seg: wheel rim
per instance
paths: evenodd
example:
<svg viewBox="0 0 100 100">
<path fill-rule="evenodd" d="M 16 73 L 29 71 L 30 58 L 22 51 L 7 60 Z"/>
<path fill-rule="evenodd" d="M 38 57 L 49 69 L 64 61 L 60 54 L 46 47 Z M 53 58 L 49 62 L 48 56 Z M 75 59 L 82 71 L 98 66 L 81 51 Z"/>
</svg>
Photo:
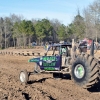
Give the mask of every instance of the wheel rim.
<svg viewBox="0 0 100 100">
<path fill-rule="evenodd" d="M 22 72 L 20 74 L 20 80 L 21 82 L 25 82 L 26 78 L 25 74 L 26 73 Z"/>
<path fill-rule="evenodd" d="M 83 66 L 84 65 L 79 64 L 77 65 L 76 66 L 74 70 L 74 73 L 76 77 L 80 79 L 81 77 L 82 79 L 85 73 L 85 70 Z"/>
</svg>

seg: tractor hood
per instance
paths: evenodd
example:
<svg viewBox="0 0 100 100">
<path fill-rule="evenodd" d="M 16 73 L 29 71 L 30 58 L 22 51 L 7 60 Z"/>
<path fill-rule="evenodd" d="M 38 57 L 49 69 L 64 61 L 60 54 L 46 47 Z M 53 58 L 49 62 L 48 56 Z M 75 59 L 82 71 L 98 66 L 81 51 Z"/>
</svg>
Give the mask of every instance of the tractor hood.
<svg viewBox="0 0 100 100">
<path fill-rule="evenodd" d="M 40 58 L 31 58 L 33 59 L 29 59 L 28 62 L 34 62 L 38 63 L 40 60 Z"/>
</svg>

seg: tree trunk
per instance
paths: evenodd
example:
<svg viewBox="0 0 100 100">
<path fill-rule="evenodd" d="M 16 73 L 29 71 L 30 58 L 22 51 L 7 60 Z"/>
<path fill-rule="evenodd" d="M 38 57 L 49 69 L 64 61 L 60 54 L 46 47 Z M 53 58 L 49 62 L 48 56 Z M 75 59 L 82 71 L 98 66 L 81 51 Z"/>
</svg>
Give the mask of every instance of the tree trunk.
<svg viewBox="0 0 100 100">
<path fill-rule="evenodd" d="M 31 41 L 30 37 L 29 36 L 29 40 L 28 43 L 29 41 L 28 45 L 29 43 L 29 47 L 30 49 Z"/>
</svg>

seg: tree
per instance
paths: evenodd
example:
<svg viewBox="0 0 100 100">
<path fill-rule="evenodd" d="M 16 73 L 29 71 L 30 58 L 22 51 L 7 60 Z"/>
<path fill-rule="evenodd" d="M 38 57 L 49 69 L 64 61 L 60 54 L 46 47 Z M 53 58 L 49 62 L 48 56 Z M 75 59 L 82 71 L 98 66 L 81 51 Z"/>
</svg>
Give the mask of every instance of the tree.
<svg viewBox="0 0 100 100">
<path fill-rule="evenodd" d="M 46 40 L 49 36 L 50 36 L 52 31 L 52 27 L 49 21 L 50 20 L 44 19 L 40 20 L 42 21 L 39 20 L 35 26 L 35 29 L 36 33 L 39 43 L 42 41 L 43 41 L 43 38 L 45 42 Z"/>
<path fill-rule="evenodd" d="M 62 25 L 58 27 L 58 31 L 57 32 L 59 39 L 60 40 L 62 40 L 66 39 L 67 35 L 66 34 L 66 29 L 65 25 L 62 24 Z"/>
<path fill-rule="evenodd" d="M 1 16 L 0 21 L 0 47 L 1 49 L 4 48 L 4 36 L 3 38 L 4 34 L 4 24 L 3 26 L 4 22 L 4 20 Z"/>
<path fill-rule="evenodd" d="M 74 28 L 73 33 L 75 34 L 75 38 L 78 39 L 79 38 L 83 38 L 85 33 L 85 27 L 84 18 L 81 16 L 80 16 L 79 12 L 77 16 L 76 15 L 73 22 L 74 26 L 73 30 Z"/>
<path fill-rule="evenodd" d="M 67 37 L 71 39 L 73 39 L 75 37 L 74 34 L 73 29 L 74 31 L 74 24 L 72 23 L 68 25 L 67 28 Z"/>
<path fill-rule="evenodd" d="M 5 17 L 4 20 L 4 32 L 5 44 L 5 48 L 9 47 L 10 45 L 10 40 L 12 37 L 12 24 L 9 17 Z"/>
<path fill-rule="evenodd" d="M 58 42 L 59 41 L 59 37 L 58 34 L 59 30 L 58 30 L 62 24 L 58 21 L 60 20 L 54 19 L 50 21 L 50 22 L 52 26 L 52 41 L 54 42 Z"/>
<path fill-rule="evenodd" d="M 80 39 L 84 37 L 85 31 L 85 24 L 84 19 L 80 14 L 78 10 L 78 13 L 74 18 L 73 22 L 67 27 L 67 34 L 70 35 L 70 33 L 72 37 L 77 40 L 77 39 L 81 38 Z"/>
<path fill-rule="evenodd" d="M 32 22 L 30 21 L 26 21 L 27 25 L 27 34 L 26 35 L 28 36 L 29 42 L 28 44 L 32 43 L 31 42 L 31 38 L 34 34 L 35 36 L 35 29 Z M 29 44 L 29 46 L 30 46 L 30 45 Z"/>
<path fill-rule="evenodd" d="M 20 45 L 20 41 L 18 41 L 21 35 L 20 32 L 20 22 L 15 22 L 13 26 L 13 32 L 12 36 L 13 36 L 14 45 L 15 49 L 17 44 L 19 46 Z"/>
<path fill-rule="evenodd" d="M 86 27 L 86 32 L 87 36 L 93 38 L 91 39 L 95 39 L 95 38 L 100 36 L 99 31 L 100 33 L 100 0 L 96 0 L 86 8 L 84 10 L 84 15 Z"/>
</svg>

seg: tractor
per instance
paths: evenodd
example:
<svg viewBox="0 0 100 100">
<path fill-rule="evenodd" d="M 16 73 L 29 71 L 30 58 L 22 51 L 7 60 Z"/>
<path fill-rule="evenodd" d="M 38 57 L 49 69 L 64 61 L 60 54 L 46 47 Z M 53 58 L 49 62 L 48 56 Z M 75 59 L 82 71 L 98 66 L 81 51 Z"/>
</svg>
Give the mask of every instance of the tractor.
<svg viewBox="0 0 100 100">
<path fill-rule="evenodd" d="M 19 78 L 21 82 L 27 84 L 29 80 L 29 76 L 32 75 L 40 73 L 52 73 L 54 78 L 61 77 L 63 77 L 64 74 L 70 74 L 72 80 L 78 85 L 84 88 L 90 88 L 92 87 L 99 82 L 100 78 L 100 67 L 99 62 L 94 56 L 94 43 L 92 43 L 92 47 L 89 55 L 88 53 L 87 55 L 86 50 L 84 53 L 84 48 L 87 48 L 85 47 L 84 46 L 83 51 L 81 50 L 77 55 L 76 50 L 81 48 L 83 46 L 78 46 L 78 49 L 75 45 L 73 41 L 72 40 L 72 44 L 56 44 L 50 45 L 48 49 L 44 55 L 36 58 L 29 59 L 28 62 L 34 62 L 35 64 L 33 71 L 34 72 L 27 72 L 27 70 L 22 70 L 20 73 Z"/>
</svg>

